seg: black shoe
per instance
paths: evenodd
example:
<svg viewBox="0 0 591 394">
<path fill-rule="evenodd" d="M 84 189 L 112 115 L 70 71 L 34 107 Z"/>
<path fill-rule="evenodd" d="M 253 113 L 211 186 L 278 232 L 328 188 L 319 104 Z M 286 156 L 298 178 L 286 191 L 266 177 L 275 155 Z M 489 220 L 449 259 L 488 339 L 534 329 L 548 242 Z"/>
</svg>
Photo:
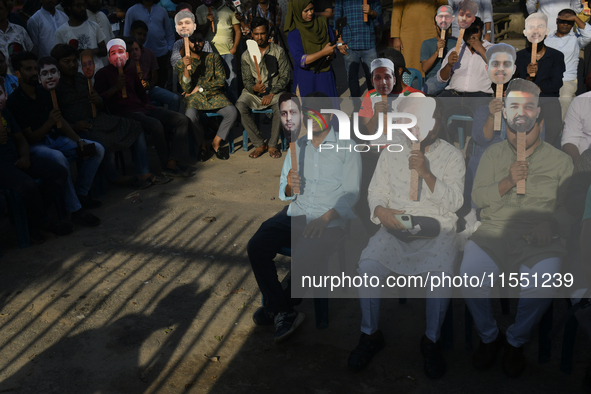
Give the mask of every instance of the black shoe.
<svg viewBox="0 0 591 394">
<path fill-rule="evenodd" d="M 503 354 L 502 362 L 503 366 L 503 371 L 508 377 L 515 378 L 519 377 L 525 368 L 525 358 L 523 354 L 523 346 L 519 347 L 515 347 L 506 342 L 505 346 L 505 350 Z"/>
<path fill-rule="evenodd" d="M 439 342 L 434 343 L 423 334 L 420 345 L 421 354 L 424 356 L 424 371 L 427 377 L 434 379 L 442 378 L 446 371 L 446 365 Z"/>
<path fill-rule="evenodd" d="M 72 223 L 66 221 L 50 220 L 45 227 L 41 228 L 45 231 L 51 232 L 56 235 L 62 236 L 71 234 L 73 232 L 74 226 Z"/>
<path fill-rule="evenodd" d="M 479 370 L 484 370 L 488 369 L 493 366 L 496 360 L 498 353 L 505 344 L 506 342 L 505 336 L 500 330 L 497 337 L 493 342 L 486 344 L 481 341 L 479 347 L 474 353 L 472 357 L 472 363 L 475 368 Z"/>
<path fill-rule="evenodd" d="M 348 366 L 351 371 L 360 371 L 366 368 L 375 354 L 385 347 L 385 341 L 382 332 L 379 330 L 370 336 L 362 332 L 358 345 L 350 354 L 348 360 Z"/>
<path fill-rule="evenodd" d="M 276 314 L 274 318 L 275 328 L 275 332 L 274 339 L 275 343 L 280 343 L 286 340 L 304 320 L 305 316 L 302 312 L 298 312 L 292 309 L 291 311 L 285 312 L 280 312 Z"/>
<path fill-rule="evenodd" d="M 259 307 L 255 312 L 252 317 L 255 324 L 261 326 L 266 325 L 270 325 L 274 323 L 274 316 L 271 314 L 267 312 L 266 307 Z"/>
<path fill-rule="evenodd" d="M 198 154 L 198 161 L 203 162 L 208 161 L 211 156 L 206 149 L 201 149 Z"/>
<path fill-rule="evenodd" d="M 211 150 L 212 149 L 216 157 L 220 160 L 228 160 L 229 158 L 229 152 L 225 149 L 219 148 L 217 149 L 219 150 L 215 151 L 212 146 Z"/>
<path fill-rule="evenodd" d="M 94 209 L 100 207 L 103 203 L 97 200 L 94 200 L 87 196 L 77 195 L 78 199 L 80 203 L 84 209 Z"/>
<path fill-rule="evenodd" d="M 87 211 L 83 208 L 77 211 L 72 213 L 72 221 L 83 226 L 87 227 L 91 227 L 98 226 L 101 222 L 99 218 L 93 215 Z"/>
<path fill-rule="evenodd" d="M 192 175 L 178 168 L 170 169 L 172 168 L 164 168 L 162 171 L 163 175 L 167 177 L 183 178 L 187 178 L 192 176 Z"/>
</svg>

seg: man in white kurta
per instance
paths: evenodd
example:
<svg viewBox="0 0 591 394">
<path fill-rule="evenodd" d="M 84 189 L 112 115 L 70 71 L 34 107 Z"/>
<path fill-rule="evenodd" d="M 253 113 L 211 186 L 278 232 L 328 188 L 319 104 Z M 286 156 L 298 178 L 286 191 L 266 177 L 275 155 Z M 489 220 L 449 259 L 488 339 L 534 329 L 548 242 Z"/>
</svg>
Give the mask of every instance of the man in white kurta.
<svg viewBox="0 0 591 394">
<path fill-rule="evenodd" d="M 378 276 L 381 284 L 385 284 L 387 277 L 393 274 L 408 275 L 439 275 L 443 272 L 449 275 L 453 274 L 453 267 L 457 251 L 456 223 L 457 219 L 455 212 L 462 206 L 465 169 L 465 163 L 461 152 L 453 146 L 437 137 L 441 124 L 436 120 L 433 129 L 422 142 L 424 154 L 420 151 L 411 151 L 411 141 L 407 138 L 402 152 L 395 153 L 384 149 L 379 159 L 369 189 L 369 203 L 372 222 L 382 225 L 362 253 L 358 270 L 359 275 Z M 359 293 L 362 312 L 361 335 L 359 345 L 349 356 L 349 369 L 358 370 L 367 366 L 373 355 L 384 346 L 383 337 L 378 327 L 382 286 L 374 287 L 359 287 Z M 428 376 L 434 378 L 442 376 L 445 371 L 445 363 L 437 343 L 451 294 L 451 288 L 443 288 L 427 294 L 427 328 L 421 344 L 421 349 L 425 355 L 425 371 Z M 405 242 L 390 234 L 387 230 L 398 231 L 405 229 L 392 215 L 401 213 L 416 216 L 425 216 L 437 219 L 441 226 L 440 235 L 433 239 L 422 239 Z M 410 201 L 410 186 L 411 172 L 410 168 L 415 168 L 421 177 L 418 201 Z M 399 104 L 399 112 L 413 112 L 410 108 L 402 110 Z M 430 98 L 415 98 L 422 101 L 434 99 Z"/>
</svg>

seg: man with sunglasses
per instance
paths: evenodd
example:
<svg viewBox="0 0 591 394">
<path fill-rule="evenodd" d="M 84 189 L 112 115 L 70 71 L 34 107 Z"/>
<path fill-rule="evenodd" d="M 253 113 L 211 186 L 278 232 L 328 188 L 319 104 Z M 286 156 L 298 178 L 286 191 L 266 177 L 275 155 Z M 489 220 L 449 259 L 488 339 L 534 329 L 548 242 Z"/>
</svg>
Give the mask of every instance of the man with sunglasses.
<svg viewBox="0 0 591 394">
<path fill-rule="evenodd" d="M 564 58 L 566 69 L 563 75 L 563 84 L 560 90 L 560 99 L 563 121 L 569 106 L 577 90 L 577 74 L 580 51 L 588 45 L 591 41 L 591 25 L 587 24 L 577 17 L 574 11 L 570 9 L 564 9 L 558 13 L 557 20 L 557 30 L 546 38 L 545 42 L 547 46 L 560 51 L 564 54 Z M 573 28 L 575 24 L 578 28 L 576 33 Z"/>
</svg>

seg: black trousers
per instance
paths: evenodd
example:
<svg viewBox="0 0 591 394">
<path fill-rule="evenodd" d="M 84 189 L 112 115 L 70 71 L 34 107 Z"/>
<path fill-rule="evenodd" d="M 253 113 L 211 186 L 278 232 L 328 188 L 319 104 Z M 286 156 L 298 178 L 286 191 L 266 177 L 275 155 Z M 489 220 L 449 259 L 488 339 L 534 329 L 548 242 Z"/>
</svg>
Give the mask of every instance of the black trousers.
<svg viewBox="0 0 591 394">
<path fill-rule="evenodd" d="M 247 252 L 258 285 L 265 299 L 268 313 L 276 313 L 286 311 L 292 308 L 291 301 L 284 293 L 278 278 L 277 271 L 273 260 L 281 248 L 295 245 L 292 249 L 292 256 L 297 256 L 297 260 L 292 260 L 292 264 L 302 262 L 314 267 L 318 266 L 317 261 L 321 263 L 326 260 L 327 254 L 344 235 L 343 229 L 339 227 L 331 227 L 324 230 L 322 237 L 313 239 L 301 237 L 305 224 L 305 218 L 301 217 L 296 218 L 287 216 L 287 207 L 263 223 L 248 243 Z M 315 274 L 310 271 L 310 275 Z"/>
<path fill-rule="evenodd" d="M 57 188 L 63 186 L 67 181 L 69 175 L 67 170 L 63 166 L 56 162 L 47 158 L 34 156 L 30 157 L 30 167 L 24 170 L 17 168 L 14 164 L 19 158 L 15 156 L 10 157 L 0 157 L 0 188 L 18 192 L 22 198 L 27 211 L 28 222 L 31 227 L 41 227 L 47 223 L 46 207 L 51 199 L 57 192 Z M 42 188 L 35 180 L 40 178 L 42 181 Z"/>
</svg>

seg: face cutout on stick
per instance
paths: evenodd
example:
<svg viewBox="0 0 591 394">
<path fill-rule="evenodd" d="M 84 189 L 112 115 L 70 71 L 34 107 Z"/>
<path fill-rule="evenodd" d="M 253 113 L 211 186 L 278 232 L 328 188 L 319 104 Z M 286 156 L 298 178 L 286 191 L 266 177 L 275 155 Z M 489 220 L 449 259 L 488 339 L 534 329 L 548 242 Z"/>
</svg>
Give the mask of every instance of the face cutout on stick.
<svg viewBox="0 0 591 394">
<path fill-rule="evenodd" d="M 455 18 L 453 15 L 453 11 L 450 5 L 440 6 L 436 15 L 436 22 L 438 27 L 442 30 L 446 30 L 450 28 L 452 23 Z"/>
<path fill-rule="evenodd" d="M 433 131 L 435 124 L 435 120 L 434 116 L 436 107 L 436 103 L 435 99 L 419 95 L 413 96 L 413 93 L 399 102 L 397 106 L 397 112 L 413 114 L 417 119 L 416 125 L 408 130 L 420 141 L 412 141 L 415 142 L 421 142 Z M 402 124 L 407 124 L 411 123 L 412 119 L 408 118 L 399 118 L 397 121 Z"/>
<path fill-rule="evenodd" d="M 46 90 L 50 91 L 54 90 L 57 86 L 59 82 L 60 77 L 60 73 L 58 69 L 57 63 L 54 58 L 50 57 L 47 57 L 40 59 L 38 67 L 38 75 L 39 81 Z"/>
<path fill-rule="evenodd" d="M 465 0 L 460 3 L 457 18 L 460 29 L 466 29 L 471 26 L 475 19 L 478 12 L 478 4 L 471 0 Z"/>
<path fill-rule="evenodd" d="M 191 12 L 187 11 L 181 11 L 176 14 L 174 19 L 175 23 L 175 27 L 178 34 L 182 37 L 187 37 L 191 36 L 194 32 L 196 28 L 195 17 Z"/>
<path fill-rule="evenodd" d="M 538 43 L 542 42 L 549 32 L 547 25 L 547 20 L 548 20 L 546 15 L 538 12 L 530 15 L 525 21 L 525 27 L 524 34 L 529 42 L 534 43 Z"/>
<path fill-rule="evenodd" d="M 120 68 L 124 67 L 129 57 L 129 55 L 126 50 L 126 45 L 124 41 L 120 39 L 111 39 L 107 45 L 109 62 L 114 66 Z"/>
<path fill-rule="evenodd" d="M 89 50 L 84 50 L 80 55 L 81 66 L 82 68 L 83 73 L 87 79 L 92 79 L 94 75 L 95 71 L 95 65 L 93 56 L 91 51 Z"/>
<path fill-rule="evenodd" d="M 507 44 L 500 43 L 492 46 L 488 49 L 486 54 L 488 61 L 486 68 L 489 77 L 492 82 L 496 84 L 505 84 L 510 81 L 516 70 L 515 62 L 516 58 L 516 53 L 515 48 Z"/>
</svg>

